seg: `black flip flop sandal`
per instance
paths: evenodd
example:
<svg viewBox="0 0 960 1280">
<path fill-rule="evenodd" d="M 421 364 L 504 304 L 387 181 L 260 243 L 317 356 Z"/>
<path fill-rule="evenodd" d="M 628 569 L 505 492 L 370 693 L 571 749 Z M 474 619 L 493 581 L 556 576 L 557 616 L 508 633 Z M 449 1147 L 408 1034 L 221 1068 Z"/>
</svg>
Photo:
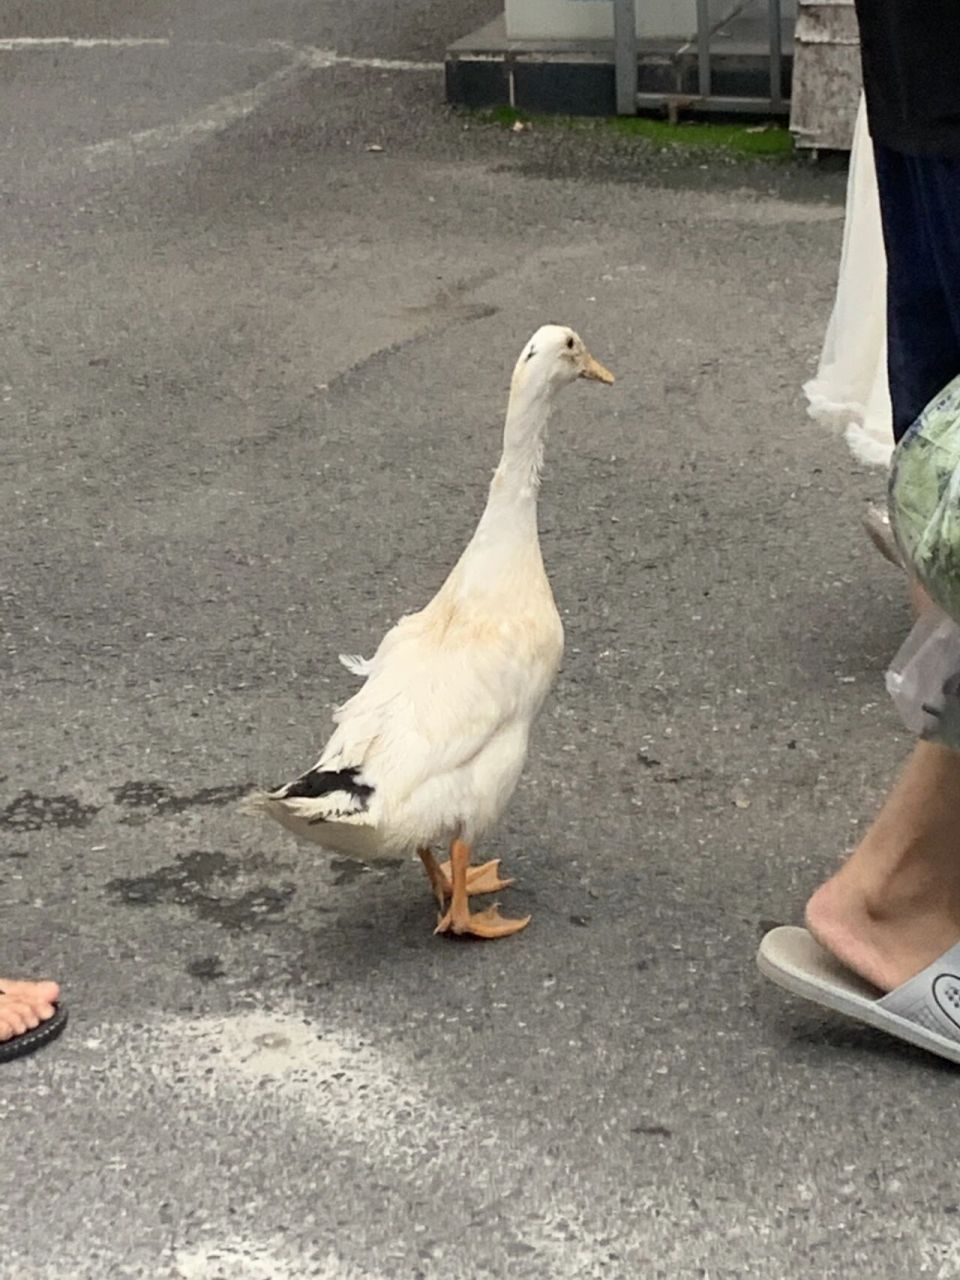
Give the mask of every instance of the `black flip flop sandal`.
<svg viewBox="0 0 960 1280">
<path fill-rule="evenodd" d="M 68 1020 L 67 1008 L 63 1005 L 57 1004 L 53 1015 L 35 1028 L 5 1041 L 0 1041 L 0 1063 L 13 1060 L 30 1054 L 54 1040 L 61 1034 Z"/>
</svg>

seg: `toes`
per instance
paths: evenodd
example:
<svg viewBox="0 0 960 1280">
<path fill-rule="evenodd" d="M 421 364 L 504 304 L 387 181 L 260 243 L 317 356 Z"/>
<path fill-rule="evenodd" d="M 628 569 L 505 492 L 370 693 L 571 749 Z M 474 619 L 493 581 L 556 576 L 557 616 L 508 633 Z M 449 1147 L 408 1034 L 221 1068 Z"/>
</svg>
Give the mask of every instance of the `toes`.
<svg viewBox="0 0 960 1280">
<path fill-rule="evenodd" d="M 4 993 L 34 1006 L 41 1004 L 51 1005 L 57 1002 L 60 992 L 59 984 L 52 981 L 16 981 L 0 979 L 0 1000 Z"/>
<path fill-rule="evenodd" d="M 3 1038 L 7 1040 L 14 1037 L 25 1033 L 27 1029 L 26 1020 L 14 1009 L 4 1009 L 2 1026 L 3 1026 L 5 1033 Z"/>
<path fill-rule="evenodd" d="M 38 1027 L 43 1019 L 41 1015 L 33 1005 L 20 998 L 12 998 L 7 995 L 0 997 L 0 1016 L 10 1029 L 5 1038 L 9 1039 L 13 1035 L 18 1035 Z"/>
</svg>

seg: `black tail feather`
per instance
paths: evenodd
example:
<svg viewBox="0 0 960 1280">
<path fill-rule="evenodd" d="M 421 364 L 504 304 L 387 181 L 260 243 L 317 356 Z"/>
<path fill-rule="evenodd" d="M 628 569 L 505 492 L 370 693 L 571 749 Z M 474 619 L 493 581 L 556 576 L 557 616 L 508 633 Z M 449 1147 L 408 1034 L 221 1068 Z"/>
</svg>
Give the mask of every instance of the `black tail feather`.
<svg viewBox="0 0 960 1280">
<path fill-rule="evenodd" d="M 275 793 L 278 798 L 301 798 L 316 799 L 334 792 L 344 792 L 356 798 L 361 809 L 365 807 L 374 788 L 368 784 L 358 781 L 359 768 L 354 767 L 338 770 L 310 770 L 289 785 L 277 789 Z"/>
</svg>

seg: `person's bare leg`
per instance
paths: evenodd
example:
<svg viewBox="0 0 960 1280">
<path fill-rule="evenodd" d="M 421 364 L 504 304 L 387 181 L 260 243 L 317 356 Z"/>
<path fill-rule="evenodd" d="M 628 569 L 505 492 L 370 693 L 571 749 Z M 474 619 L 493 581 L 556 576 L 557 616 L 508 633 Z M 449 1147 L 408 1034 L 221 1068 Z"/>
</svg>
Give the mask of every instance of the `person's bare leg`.
<svg viewBox="0 0 960 1280">
<path fill-rule="evenodd" d="M 920 742 L 870 830 L 841 870 L 815 892 L 806 908 L 807 927 L 819 942 L 847 966 L 883 991 L 892 990 L 927 966 L 960 939 L 960 754 L 931 743 Z"/>
<path fill-rule="evenodd" d="M 885 508 L 878 505 L 870 505 L 862 516 L 862 523 L 865 530 L 874 546 L 889 563 L 901 569 L 905 567 L 891 527 L 889 516 Z"/>
<path fill-rule="evenodd" d="M 910 578 L 910 599 L 914 615 L 917 620 L 927 608 L 931 607 L 933 602 L 925 590 L 916 579 Z"/>
<path fill-rule="evenodd" d="M 59 986 L 54 982 L 49 981 L 31 982 L 0 979 L 0 1042 L 6 1041 L 35 1028 L 52 1017 L 55 1011 L 54 1006 L 59 996 Z"/>
</svg>

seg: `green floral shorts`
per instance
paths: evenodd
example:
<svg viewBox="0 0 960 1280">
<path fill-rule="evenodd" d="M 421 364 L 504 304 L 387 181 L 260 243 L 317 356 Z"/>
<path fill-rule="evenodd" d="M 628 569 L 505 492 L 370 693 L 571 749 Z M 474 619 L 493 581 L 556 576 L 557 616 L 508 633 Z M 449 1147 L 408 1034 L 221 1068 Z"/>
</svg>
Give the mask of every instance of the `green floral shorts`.
<svg viewBox="0 0 960 1280">
<path fill-rule="evenodd" d="M 960 375 L 932 401 L 898 444 L 893 459 L 889 482 L 889 509 L 892 529 L 907 565 L 939 607 L 922 616 L 887 672 L 887 686 L 907 727 L 923 738 L 960 750 L 960 483 Z"/>
</svg>

